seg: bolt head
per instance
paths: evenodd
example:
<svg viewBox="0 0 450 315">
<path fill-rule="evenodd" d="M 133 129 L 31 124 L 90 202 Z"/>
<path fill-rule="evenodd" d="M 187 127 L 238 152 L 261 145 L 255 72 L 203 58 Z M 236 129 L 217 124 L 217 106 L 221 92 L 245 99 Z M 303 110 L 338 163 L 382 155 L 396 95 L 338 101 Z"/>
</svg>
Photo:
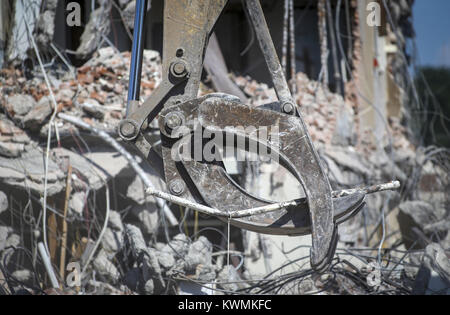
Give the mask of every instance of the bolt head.
<svg viewBox="0 0 450 315">
<path fill-rule="evenodd" d="M 177 113 L 170 113 L 166 116 L 165 120 L 165 124 L 166 126 L 169 130 L 173 130 L 183 125 L 183 118 L 181 114 Z"/>
<path fill-rule="evenodd" d="M 288 103 L 283 104 L 282 109 L 284 113 L 289 114 L 293 114 L 295 110 L 295 108 L 294 104 L 288 102 Z"/>
<path fill-rule="evenodd" d="M 185 184 L 180 180 L 174 180 L 170 183 L 169 188 L 171 193 L 177 196 L 178 196 L 184 193 L 185 189 Z"/>
<path fill-rule="evenodd" d="M 121 126 L 121 134 L 125 137 L 133 137 L 136 133 L 136 128 L 133 123 L 127 122 Z"/>
<path fill-rule="evenodd" d="M 174 65 L 174 73 L 178 75 L 182 75 L 186 70 L 186 68 L 184 64 L 180 62 L 179 62 Z"/>
</svg>

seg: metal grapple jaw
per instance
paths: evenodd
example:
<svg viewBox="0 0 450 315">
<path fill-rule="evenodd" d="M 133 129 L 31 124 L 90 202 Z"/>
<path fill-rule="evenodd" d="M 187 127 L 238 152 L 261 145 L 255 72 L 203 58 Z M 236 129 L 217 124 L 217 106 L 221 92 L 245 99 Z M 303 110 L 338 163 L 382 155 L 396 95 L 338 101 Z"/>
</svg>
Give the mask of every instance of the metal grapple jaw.
<svg viewBox="0 0 450 315">
<path fill-rule="evenodd" d="M 162 136 L 162 154 L 166 179 L 171 192 L 185 198 L 208 205 L 225 213 L 264 206 L 272 203 L 252 195 L 236 183 L 226 172 L 222 159 L 226 152 L 250 151 L 264 156 L 265 160 L 277 161 L 300 182 L 306 196 L 298 206 L 240 219 L 233 219 L 230 223 L 240 228 L 260 233 L 292 236 L 312 234 L 314 239 L 311 254 L 311 262 L 314 269 L 321 270 L 327 266 L 335 251 L 337 239 L 337 226 L 355 214 L 364 206 L 365 194 L 359 193 L 340 198 L 333 198 L 330 186 L 299 115 L 290 115 L 270 110 L 252 107 L 241 103 L 231 96 L 220 94 L 213 94 L 208 96 L 164 109 L 159 115 L 159 125 Z"/>
<path fill-rule="evenodd" d="M 338 238 L 337 226 L 354 215 L 363 207 L 365 195 L 359 191 L 344 197 L 334 196 L 304 122 L 290 92 L 266 23 L 259 0 L 247 0 L 243 2 L 256 34 L 276 91 L 279 101 L 273 110 L 252 107 L 242 103 L 233 96 L 218 94 L 197 98 L 206 47 L 214 26 L 228 0 L 166 0 L 164 14 L 164 53 L 162 82 L 149 99 L 139 108 L 138 75 L 142 61 L 142 32 L 146 7 L 146 0 L 138 0 L 130 82 L 130 94 L 127 118 L 119 125 L 119 133 L 123 140 L 133 143 L 146 157 L 151 152 L 151 145 L 144 135 L 147 124 L 158 117 L 162 143 L 162 157 L 166 182 L 172 194 L 206 205 L 225 213 L 269 205 L 273 202 L 253 196 L 235 182 L 226 172 L 221 156 L 229 150 L 238 148 L 238 143 L 244 144 L 244 149 L 258 148 L 256 153 L 267 152 L 268 156 L 286 168 L 301 183 L 305 198 L 296 203 L 296 207 L 287 207 L 278 211 L 237 219 L 231 219 L 231 224 L 241 228 L 261 233 L 281 235 L 312 235 L 311 266 L 318 271 L 323 271 L 328 267 L 334 254 Z M 262 130 L 270 130 L 275 125 L 277 129 L 275 135 L 264 139 L 259 136 Z M 214 158 L 201 155 L 205 150 L 210 152 Z M 194 154 L 185 154 L 191 147 Z M 250 126 L 254 132 L 246 132 Z M 233 145 L 226 139 L 234 139 Z M 199 147 L 200 156 L 195 155 Z M 235 127 L 242 126 L 243 130 Z"/>
</svg>

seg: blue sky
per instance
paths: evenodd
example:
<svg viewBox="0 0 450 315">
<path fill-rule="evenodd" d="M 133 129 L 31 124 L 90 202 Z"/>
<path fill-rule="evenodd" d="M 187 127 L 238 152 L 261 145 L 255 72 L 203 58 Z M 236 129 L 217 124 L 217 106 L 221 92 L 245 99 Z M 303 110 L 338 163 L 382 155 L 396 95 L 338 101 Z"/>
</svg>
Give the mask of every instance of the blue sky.
<svg viewBox="0 0 450 315">
<path fill-rule="evenodd" d="M 415 0 L 414 11 L 414 24 L 417 36 L 417 42 L 419 57 L 418 63 L 421 65 L 444 66 L 450 67 L 450 0 Z"/>
</svg>

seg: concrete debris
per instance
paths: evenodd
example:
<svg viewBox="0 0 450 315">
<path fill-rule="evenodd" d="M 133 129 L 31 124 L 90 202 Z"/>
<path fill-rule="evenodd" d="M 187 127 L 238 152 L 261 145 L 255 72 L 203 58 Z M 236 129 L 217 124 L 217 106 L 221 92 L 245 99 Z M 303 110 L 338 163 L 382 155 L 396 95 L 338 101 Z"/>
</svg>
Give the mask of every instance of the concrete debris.
<svg viewBox="0 0 450 315">
<path fill-rule="evenodd" d="M 14 263 L 18 263 L 17 256 L 13 255 L 14 249 L 15 248 L 19 247 L 22 243 L 21 237 L 17 234 L 10 230 L 5 230 L 0 227 L 0 237 L 8 236 L 4 240 L 0 239 L 0 260 L 4 266 L 11 267 L 11 265 L 14 266 Z"/>
<path fill-rule="evenodd" d="M 104 250 L 108 253 L 118 253 L 122 248 L 124 241 L 124 237 L 123 233 L 119 231 L 115 231 L 109 228 L 107 228 L 103 236 L 102 241 L 102 246 Z"/>
<path fill-rule="evenodd" d="M 332 140 L 332 144 L 340 146 L 346 146 L 355 144 L 356 140 L 356 134 L 354 131 L 355 126 L 354 117 L 354 113 L 352 109 L 348 106 L 344 106 L 344 110 L 339 110 L 337 115 L 336 121 L 336 125 Z M 326 126 L 322 121 L 323 130 Z"/>
<path fill-rule="evenodd" d="M 75 192 L 71 197 L 69 201 L 69 208 L 71 212 L 70 215 L 75 216 L 82 217 L 86 202 L 87 198 L 86 193 L 82 192 Z"/>
<path fill-rule="evenodd" d="M 161 251 L 157 253 L 158 261 L 160 265 L 163 269 L 164 271 L 168 271 L 171 269 L 175 266 L 176 262 L 174 255 L 170 253 Z"/>
<path fill-rule="evenodd" d="M 98 272 L 101 277 L 105 278 L 105 280 L 114 284 L 118 282 L 120 278 L 120 274 L 118 270 L 108 257 L 107 253 L 103 250 L 101 250 L 95 259 L 93 263 L 94 268 Z"/>
<path fill-rule="evenodd" d="M 34 148 L 29 151 L 23 153 L 19 158 L 11 159 L 0 156 L 0 183 L 23 191 L 29 191 L 39 196 L 43 196 L 45 172 L 44 153 L 39 148 Z M 50 160 L 48 166 L 48 195 L 51 196 L 57 194 L 63 190 L 65 177 L 63 172 L 61 171 L 56 163 Z"/>
<path fill-rule="evenodd" d="M 43 97 L 38 103 L 38 104 L 31 109 L 28 114 L 24 117 L 22 122 L 26 128 L 32 131 L 36 131 L 40 129 L 45 122 L 47 118 L 49 118 L 52 113 L 53 109 L 52 101 L 51 97 Z"/>
<path fill-rule="evenodd" d="M 231 292 L 235 292 L 239 289 L 245 288 L 245 285 L 239 282 L 242 280 L 236 270 L 233 266 L 225 266 L 222 271 L 218 274 L 218 282 L 220 286 L 221 287 L 225 290 Z"/>
<path fill-rule="evenodd" d="M 36 104 L 36 102 L 32 96 L 19 94 L 7 98 L 6 101 L 5 107 L 9 114 L 14 117 L 19 116 L 24 116 L 28 114 L 32 108 L 34 108 Z"/>
<path fill-rule="evenodd" d="M 419 270 L 414 284 L 413 293 L 417 295 L 434 294 L 446 295 L 450 294 L 450 262 L 449 257 L 444 249 L 438 244 L 434 243 L 427 246 L 423 257 L 421 266 Z"/>
<path fill-rule="evenodd" d="M 129 247 L 134 258 L 137 259 L 146 251 L 147 247 L 144 238 L 140 229 L 135 226 L 128 224 L 126 225 L 125 226 L 125 232 L 127 244 Z"/>
<path fill-rule="evenodd" d="M 142 228 L 143 233 L 152 235 L 158 232 L 159 224 L 159 218 L 158 209 L 155 204 L 149 204 L 147 205 L 134 207 L 132 211 L 137 217 Z"/>
<path fill-rule="evenodd" d="M 134 20 L 136 9 L 136 1 L 132 0 L 134 1 L 131 1 L 127 4 L 126 5 L 122 13 L 124 19 L 126 23 L 126 26 L 130 29 L 134 29 Z"/>
<path fill-rule="evenodd" d="M 81 43 L 76 52 L 77 55 L 82 59 L 86 58 L 96 51 L 100 44 L 103 40 L 102 36 L 106 36 L 109 32 L 110 28 L 110 14 L 112 6 L 111 1 L 101 0 L 100 5 L 95 11 L 91 13 L 89 20 L 85 28 L 81 38 Z"/>
<path fill-rule="evenodd" d="M 189 248 L 188 254 L 184 258 L 184 267 L 186 271 L 195 271 L 199 265 L 207 266 L 211 266 L 212 262 L 212 256 L 213 246 L 206 238 L 202 236 L 197 241 L 192 244 Z"/>
<path fill-rule="evenodd" d="M 30 143 L 30 139 L 26 133 L 21 129 L 16 127 L 12 122 L 1 116 L 0 117 L 0 156 L 10 158 L 14 158 L 19 157 L 25 150 L 25 146 Z"/>
<path fill-rule="evenodd" d="M 25 150 L 25 146 L 22 144 L 12 143 L 8 143 L 0 142 L 0 155 L 5 157 L 12 158 L 19 157 L 24 150 Z"/>
<path fill-rule="evenodd" d="M 29 270 L 18 270 L 13 272 L 12 276 L 19 281 L 31 287 L 32 286 L 35 279 L 34 278 L 34 274 Z"/>
<path fill-rule="evenodd" d="M 413 221 L 417 224 L 422 226 L 426 226 L 443 219 L 436 216 L 438 214 L 433 207 L 433 206 L 423 201 L 411 201 L 409 202 L 405 202 L 399 205 L 401 212 L 411 217 Z"/>
<path fill-rule="evenodd" d="M 5 248 L 12 247 L 16 247 L 20 245 L 21 243 L 21 239 L 19 235 L 15 234 L 11 234 L 6 240 L 5 244 Z"/>
<path fill-rule="evenodd" d="M 155 286 L 154 281 L 153 279 L 149 279 L 145 284 L 144 289 L 145 294 L 148 295 L 153 295 L 155 292 Z"/>
<path fill-rule="evenodd" d="M 146 294 L 153 294 L 156 286 L 161 289 L 165 287 L 165 281 L 163 280 L 162 273 L 155 250 L 146 246 L 142 233 L 138 227 L 127 224 L 125 227 L 127 249 L 129 249 L 139 271 L 140 275 L 139 283 L 143 285 L 142 291 Z"/>
<path fill-rule="evenodd" d="M 423 228 L 426 233 L 430 233 L 441 232 L 439 233 L 450 231 L 450 219 L 448 218 L 446 218 L 438 222 L 429 224 L 424 226 Z"/>
<path fill-rule="evenodd" d="M 122 175 L 126 177 L 131 171 L 125 159 L 120 156 L 109 151 L 109 149 L 102 146 L 98 146 L 90 148 L 91 152 L 83 155 L 79 153 L 63 148 L 57 148 L 53 150 L 55 160 L 63 161 L 65 159 L 70 159 L 72 166 L 76 171 L 76 185 L 85 190 L 88 188 L 96 191 L 104 187 L 105 184 L 110 177 L 115 178 Z"/>
<path fill-rule="evenodd" d="M 112 211 L 111 209 L 109 216 L 109 220 L 108 225 L 113 231 L 117 231 L 121 232 L 124 231 L 124 225 L 122 221 L 120 213 L 116 211 Z"/>
<path fill-rule="evenodd" d="M 424 245 L 435 236 L 440 235 L 441 237 L 446 235 L 449 230 L 449 222 L 448 215 L 444 209 L 440 209 L 425 201 L 407 201 L 409 202 L 404 202 L 399 205 L 398 221 L 402 236 L 406 244 L 410 246 L 414 244 Z"/>
<path fill-rule="evenodd" d="M 121 285 L 117 288 L 108 283 L 98 281 L 94 280 L 89 280 L 87 287 L 89 289 L 93 288 L 92 289 L 92 291 L 96 293 L 93 294 L 110 295 L 114 295 L 119 296 L 129 294 L 129 290 L 127 290 L 126 286 Z"/>
<path fill-rule="evenodd" d="M 214 282 L 217 277 L 217 273 L 215 267 L 212 265 L 198 265 L 196 269 L 195 278 L 203 282 Z"/>
<path fill-rule="evenodd" d="M 15 126 L 13 122 L 8 120 L 5 116 L 1 115 L 0 116 L 0 141 L 4 142 L 8 142 L 22 144 L 26 145 L 26 144 L 30 143 L 30 138 L 26 133 L 26 132 L 19 128 Z"/>
<path fill-rule="evenodd" d="M 48 43 L 53 41 L 55 30 L 55 19 L 58 2 L 57 0 L 50 0 L 44 2 L 43 7 L 43 12 L 41 13 L 37 22 L 35 33 L 36 33 L 36 41 L 41 50 L 46 51 L 51 50 Z"/>
<path fill-rule="evenodd" d="M 348 170 L 348 169 L 363 175 L 369 176 L 371 173 L 370 165 L 365 164 L 360 157 L 358 153 L 351 149 L 346 149 L 339 147 L 331 147 L 326 150 L 325 154 L 334 160 L 338 164 L 342 167 Z"/>
<path fill-rule="evenodd" d="M 165 245 L 161 251 L 164 252 L 173 254 L 178 258 L 183 257 L 187 254 L 189 250 L 189 246 L 190 242 L 185 234 L 177 234 L 172 240 L 172 241 Z"/>
<path fill-rule="evenodd" d="M 104 119 L 106 111 L 99 103 L 97 100 L 93 99 L 87 99 L 83 104 L 79 104 L 85 113 L 97 119 L 102 120 Z"/>
<path fill-rule="evenodd" d="M 127 197 L 135 202 L 140 205 L 143 205 L 149 200 L 145 193 L 145 188 L 143 183 L 141 179 L 137 176 L 136 176 L 133 181 L 128 187 L 127 192 Z"/>
<path fill-rule="evenodd" d="M 143 257 L 142 266 L 142 270 L 143 278 L 146 285 L 149 280 L 153 279 L 158 282 L 158 286 L 165 287 L 165 282 L 162 277 L 162 273 L 155 250 L 148 247 Z M 150 293 L 151 294 L 154 292 Z"/>
</svg>

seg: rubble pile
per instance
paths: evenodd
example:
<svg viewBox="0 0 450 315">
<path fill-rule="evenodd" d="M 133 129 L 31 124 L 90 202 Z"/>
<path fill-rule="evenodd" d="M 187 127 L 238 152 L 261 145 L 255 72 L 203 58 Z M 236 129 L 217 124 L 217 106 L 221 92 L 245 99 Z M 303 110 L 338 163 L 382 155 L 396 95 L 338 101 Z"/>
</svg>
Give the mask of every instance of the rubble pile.
<svg viewBox="0 0 450 315">
<path fill-rule="evenodd" d="M 130 58 L 130 52 L 118 54 L 112 47 L 100 49 L 85 65 L 72 72 L 64 72 L 64 75 L 53 75 L 49 70 L 49 76 L 57 106 L 57 111 L 68 111 L 87 118 L 95 118 L 100 122 L 106 122 L 112 125 L 121 118 L 126 105 Z M 1 102 L 2 107 L 6 109 L 6 114 L 20 127 L 37 132 L 47 122 L 54 109 L 49 92 L 40 72 L 36 69 L 36 77 L 28 81 L 20 70 L 10 69 L 3 69 L 0 73 L 0 86 L 2 90 Z M 161 64 L 158 52 L 147 50 L 144 53 L 144 63 L 142 75 L 142 93 L 144 97 L 150 95 L 160 82 Z"/>
<path fill-rule="evenodd" d="M 146 196 L 144 185 L 122 157 L 98 139 L 55 118 L 51 129 L 50 120 L 55 111 L 68 113 L 112 134 L 124 115 L 126 103 L 130 53 L 119 54 L 112 48 L 102 48 L 82 67 L 63 72 L 53 68 L 47 68 L 57 108 L 38 69 L 30 80 L 18 69 L 2 69 L 0 73 L 0 264 L 6 263 L 0 275 L 14 284 L 13 289 L 25 288 L 39 295 L 41 286 L 33 266 L 19 248 L 35 248 L 42 237 L 42 200 L 46 178 L 46 192 L 49 199 L 48 219 L 51 257 L 54 264 L 59 256 L 55 246 L 62 236 L 60 221 L 66 201 L 69 226 L 67 253 L 71 262 L 79 262 L 88 269 L 80 287 L 65 287 L 65 293 L 113 294 L 177 294 L 183 291 L 192 292 L 194 284 L 201 291 L 206 288 L 211 293 L 243 292 L 256 294 L 277 292 L 279 279 L 254 285 L 252 270 L 245 270 L 239 262 L 228 267 L 223 244 L 219 247 L 203 236 L 189 238 L 185 234 L 167 233 L 169 223 L 160 214 L 155 199 Z M 418 150 L 408 141 L 407 130 L 396 120 L 389 121 L 392 147 L 381 148 L 357 133 L 353 105 L 300 72 L 296 78 L 298 92 L 295 96 L 320 155 L 333 189 L 351 188 L 398 179 L 402 181 L 403 191 L 367 196 L 367 208 L 359 215 L 340 227 L 340 246 L 378 248 L 380 241 L 381 212 L 385 214 L 387 236 L 382 244 L 386 255 L 395 255 L 388 250 L 402 244 L 404 250 L 421 249 L 402 259 L 394 273 L 407 289 L 427 292 L 436 274 L 448 280 L 450 271 L 445 259 L 450 247 L 449 222 L 449 159 L 445 152 L 436 148 Z M 335 273 L 339 276 L 328 279 L 303 281 L 296 291 L 285 291 L 296 294 L 326 290 L 330 293 L 367 293 L 355 289 L 348 276 L 349 268 L 336 265 Z M 255 107 L 277 101 L 274 90 L 247 77 L 231 75 L 233 80 Z M 143 99 L 149 96 L 161 82 L 161 60 L 157 52 L 145 51 L 141 90 Z M 274 197 L 291 185 L 282 172 L 267 176 L 262 171 L 260 183 L 269 184 Z M 164 184 L 156 172 L 141 160 L 141 164 L 156 187 L 165 191 Z M 66 200 L 68 164 L 72 169 L 70 197 Z M 47 166 L 45 155 L 50 128 L 52 143 Z M 110 210 L 105 204 L 106 186 L 112 190 Z M 368 276 L 367 270 L 359 269 L 360 280 Z M 109 217 L 106 230 L 101 232 L 107 213 Z M 93 252 L 94 245 L 101 235 L 100 246 Z M 384 287 L 386 291 L 397 289 L 391 285 Z M 45 273 L 42 265 L 38 264 L 38 272 Z M 247 247 L 240 256 L 249 256 Z M 392 272 L 384 274 L 390 280 Z M 369 252 L 375 258 L 377 252 Z"/>
<path fill-rule="evenodd" d="M 226 268 L 221 259 L 213 259 L 213 245 L 203 235 L 196 240 L 191 240 L 184 234 L 178 234 L 166 243 L 150 243 L 146 242 L 140 229 L 134 225 L 126 224 L 117 225 L 120 221 L 120 216 L 115 215 L 113 220 L 109 220 L 109 226 L 102 243 L 102 249 L 97 256 L 92 266 L 98 275 L 97 280 L 88 284 L 88 291 L 92 286 L 99 290 L 104 291 L 110 284 L 125 292 L 151 295 L 156 294 L 179 294 L 178 287 L 173 281 L 186 281 L 212 282 L 216 279 L 220 279 L 220 275 Z M 115 260 L 120 262 L 114 264 Z"/>
<path fill-rule="evenodd" d="M 103 121 L 111 122 L 113 123 L 123 118 L 122 114 L 127 98 L 127 86 L 129 78 L 130 53 L 124 53 L 119 55 L 111 48 L 105 48 L 99 50 L 96 56 L 78 70 L 77 82 L 81 85 L 81 90 L 74 101 L 79 104 L 86 114 Z M 161 62 L 158 52 L 147 50 L 144 53 L 144 64 L 141 84 L 143 97 L 148 97 L 159 84 L 160 80 L 161 66 Z"/>
<path fill-rule="evenodd" d="M 27 190 L 36 186 L 36 192 L 42 195 L 41 181 L 44 174 L 44 166 L 36 157 L 43 157 L 42 142 L 48 139 L 49 123 L 50 119 L 55 110 L 53 100 L 39 70 L 33 79 L 27 81 L 21 71 L 13 69 L 3 69 L 0 73 L 0 86 L 2 91 L 0 101 L 3 112 L 0 117 L 0 182 Z M 130 53 L 117 54 L 113 48 L 104 48 L 99 50 L 93 58 L 75 72 L 67 72 L 62 76 L 49 71 L 49 77 L 57 107 L 56 112 L 66 112 L 77 117 L 81 117 L 89 123 L 112 132 L 124 115 L 126 103 L 130 58 Z M 148 96 L 160 82 L 161 64 L 159 54 L 153 51 L 145 51 L 142 78 L 142 94 Z M 64 177 L 52 160 L 49 167 L 50 185 L 55 187 L 50 187 L 49 194 L 51 196 L 60 192 L 65 184 Z M 56 118 L 52 133 L 52 137 L 61 141 L 61 137 L 72 136 L 78 132 L 74 127 L 65 125 Z M 80 160 L 80 166 L 87 162 L 84 157 L 72 151 L 71 154 L 75 160 Z M 81 168 L 79 173 L 86 174 L 86 169 Z"/>
<path fill-rule="evenodd" d="M 313 141 L 324 144 L 339 143 L 350 144 L 356 136 L 352 134 L 354 124 L 353 120 L 354 114 L 352 107 L 340 96 L 331 92 L 327 88 L 315 81 L 311 80 L 303 73 L 298 73 L 296 79 L 298 90 L 295 99 L 303 114 Z M 234 81 L 250 99 L 251 105 L 258 106 L 277 101 L 277 97 L 274 89 L 268 87 L 265 83 L 261 84 L 248 77 L 237 76 L 239 77 L 233 77 Z M 344 139 L 336 139 L 340 136 L 335 134 L 338 130 Z M 337 123 L 337 118 L 336 113 L 341 113 L 339 117 L 339 129 Z"/>
</svg>

